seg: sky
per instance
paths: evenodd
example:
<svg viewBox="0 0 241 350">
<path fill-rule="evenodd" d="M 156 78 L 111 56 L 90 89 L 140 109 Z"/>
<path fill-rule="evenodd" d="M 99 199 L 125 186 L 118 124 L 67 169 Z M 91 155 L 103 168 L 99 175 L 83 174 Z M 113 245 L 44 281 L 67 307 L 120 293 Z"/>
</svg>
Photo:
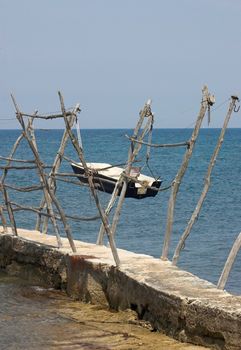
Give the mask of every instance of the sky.
<svg viewBox="0 0 241 350">
<path fill-rule="evenodd" d="M 58 95 L 59 90 L 63 93 L 66 107 L 71 107 L 79 102 L 81 106 L 80 122 L 81 128 L 134 128 L 140 110 L 148 99 L 152 98 L 152 109 L 155 114 L 155 126 L 159 128 L 181 128 L 192 127 L 196 119 L 200 106 L 202 86 L 207 84 L 210 92 L 215 95 L 216 101 L 215 109 L 211 115 L 211 127 L 221 127 L 228 107 L 228 100 L 232 94 L 241 95 L 241 21 L 241 1 L 236 0 L 71 0 L 0 0 L 0 129 L 19 128 L 10 96 L 13 93 L 22 111 L 32 113 L 37 109 L 41 114 L 60 110 Z M 39 122 L 38 127 L 55 128 L 64 127 L 61 121 Z M 229 127 L 241 127 L 241 111 L 234 114 Z M 203 124 L 207 128 L 207 120 Z"/>
</svg>

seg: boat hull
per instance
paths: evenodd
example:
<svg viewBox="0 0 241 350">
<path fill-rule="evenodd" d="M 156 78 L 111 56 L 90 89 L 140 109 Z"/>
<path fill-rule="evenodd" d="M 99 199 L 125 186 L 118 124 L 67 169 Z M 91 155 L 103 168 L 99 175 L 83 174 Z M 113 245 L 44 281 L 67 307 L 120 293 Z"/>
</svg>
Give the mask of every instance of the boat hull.
<svg viewBox="0 0 241 350">
<path fill-rule="evenodd" d="M 152 183 L 152 188 L 135 187 L 135 181 L 129 181 L 128 184 L 125 197 L 128 198 L 142 199 L 148 197 L 154 197 L 156 196 L 161 185 L 161 180 L 157 180 Z M 117 180 L 98 173 L 93 175 L 93 180 L 95 188 L 101 191 L 112 194 L 116 184 Z M 73 170 L 76 175 L 78 175 L 79 180 L 83 183 L 88 183 L 88 180 L 82 167 L 72 164 L 71 165 Z M 118 195 L 120 195 L 122 187 L 122 185 L 118 191 Z"/>
</svg>

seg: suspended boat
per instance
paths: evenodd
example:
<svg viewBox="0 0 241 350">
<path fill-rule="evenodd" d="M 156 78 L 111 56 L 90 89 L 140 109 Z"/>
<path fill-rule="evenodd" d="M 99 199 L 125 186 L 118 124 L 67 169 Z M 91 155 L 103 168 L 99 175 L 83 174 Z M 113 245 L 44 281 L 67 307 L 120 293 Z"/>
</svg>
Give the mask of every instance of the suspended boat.
<svg viewBox="0 0 241 350">
<path fill-rule="evenodd" d="M 134 179 L 128 182 L 127 190 L 125 197 L 140 199 L 147 197 L 152 197 L 156 196 L 161 185 L 162 180 L 156 180 L 155 178 L 141 174 L 139 173 L 140 168 L 136 167 L 132 167 L 130 174 L 130 177 Z M 101 191 L 106 192 L 111 194 L 115 187 L 116 183 L 119 179 L 124 170 L 124 169 L 119 167 L 113 166 L 107 163 L 87 163 L 87 167 L 93 172 L 93 179 L 95 187 L 96 188 Z M 84 169 L 81 163 L 71 163 L 74 173 L 78 175 L 79 180 L 83 183 L 88 183 L 87 177 L 85 174 Z M 122 186 L 120 187 L 118 195 L 120 194 Z M 135 182 L 136 179 L 139 182 Z"/>
</svg>

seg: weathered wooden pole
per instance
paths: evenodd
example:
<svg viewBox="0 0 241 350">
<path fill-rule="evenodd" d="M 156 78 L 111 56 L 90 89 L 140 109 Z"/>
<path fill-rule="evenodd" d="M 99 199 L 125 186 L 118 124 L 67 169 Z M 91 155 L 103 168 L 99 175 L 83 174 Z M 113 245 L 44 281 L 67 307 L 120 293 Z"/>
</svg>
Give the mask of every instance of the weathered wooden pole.
<svg viewBox="0 0 241 350">
<path fill-rule="evenodd" d="M 115 234 L 117 222 L 118 222 L 120 213 L 122 207 L 126 192 L 128 180 L 122 176 L 120 176 L 116 184 L 110 200 L 105 211 L 106 215 L 108 216 L 117 198 L 120 189 L 122 185 L 122 187 L 119 200 L 113 220 L 112 225 L 112 233 Z M 144 120 L 147 115 L 151 114 L 150 104 L 151 106 L 151 100 L 148 100 L 144 107 L 140 112 L 138 121 L 133 133 L 131 145 L 129 149 L 128 156 L 127 164 L 125 170 L 125 174 L 129 175 L 132 164 L 138 152 L 137 152 L 133 158 L 133 153 L 135 146 L 134 139 L 135 141 L 141 128 Z M 104 227 L 102 222 L 96 243 L 103 246 L 104 231 L 105 233 Z M 146 130 L 145 128 L 143 135 L 145 136 Z"/>
<path fill-rule="evenodd" d="M 18 236 L 16 223 L 12 208 L 8 194 L 6 189 L 3 184 L 3 193 L 5 201 L 5 204 L 7 209 L 10 222 L 10 223 L 12 229 L 12 233 L 17 236 Z"/>
<path fill-rule="evenodd" d="M 66 114 L 66 112 L 62 95 L 60 92 L 58 92 L 61 106 L 62 113 L 64 117 L 66 128 L 68 132 L 71 141 L 76 151 L 83 166 L 85 173 L 87 177 L 90 189 L 94 199 L 102 221 L 106 231 L 110 245 L 113 256 L 115 262 L 117 267 L 120 266 L 120 261 L 115 243 L 110 227 L 107 216 L 102 208 L 94 186 L 93 177 L 92 173 L 89 170 L 86 163 L 84 156 L 83 151 L 71 129 Z"/>
<path fill-rule="evenodd" d="M 37 151 L 38 151 L 36 139 L 34 130 L 33 125 L 34 119 L 35 118 L 31 117 L 29 119 L 27 131 L 28 131 L 34 145 Z M 37 115 L 37 111 L 33 114 L 36 115 Z"/>
<path fill-rule="evenodd" d="M 219 289 L 224 289 L 230 272 L 236 257 L 241 247 L 241 234 L 240 232 L 234 243 L 232 247 L 226 262 L 220 277 L 218 282 L 217 287 Z"/>
<path fill-rule="evenodd" d="M 0 206 L 0 215 L 2 223 L 3 231 L 3 233 L 7 233 L 7 223 L 5 217 L 3 213 L 3 206 Z"/>
<path fill-rule="evenodd" d="M 51 170 L 50 175 L 49 173 L 50 178 L 55 175 L 58 171 L 60 167 L 64 153 L 69 137 L 69 135 L 66 129 L 65 130 L 63 134 L 61 142 Z M 71 128 L 76 120 L 77 116 L 77 113 L 81 111 L 79 103 L 74 107 L 71 114 L 68 118 L 68 121 Z M 50 185 L 50 186 L 54 186 L 53 190 L 57 190 L 55 188 L 55 182 L 53 178 L 49 181 Z"/>
<path fill-rule="evenodd" d="M 111 225 L 113 235 L 115 235 L 117 226 L 120 216 L 121 211 L 124 201 L 127 188 L 129 180 L 128 177 L 130 174 L 131 169 L 132 165 L 142 146 L 141 144 L 136 144 L 135 146 L 134 144 L 134 148 L 132 151 L 132 146 L 130 147 L 128 160 L 126 170 L 125 168 L 124 175 L 127 175 L 127 177 L 124 176 L 124 180 L 122 188 L 119 199 L 114 216 L 112 222 L 112 227 Z M 149 118 L 147 123 L 138 139 L 142 141 L 147 132 L 150 128 L 153 122 L 153 116 L 151 112 L 150 106 L 151 105 L 147 103 L 144 109 L 146 112 L 145 117 Z"/>
<path fill-rule="evenodd" d="M 26 130 L 25 124 L 21 113 L 16 102 L 14 97 L 11 95 L 16 111 L 17 118 L 19 122 L 23 129 L 23 134 L 26 139 L 35 158 L 36 164 L 38 167 L 39 174 L 41 183 L 43 187 L 44 192 L 48 210 L 51 216 L 51 220 L 52 220 L 56 235 L 57 241 L 59 246 L 63 245 L 62 244 L 55 218 L 51 203 L 49 200 L 49 198 L 51 199 L 58 211 L 61 217 L 67 237 L 73 252 L 76 252 L 76 248 L 72 236 L 71 231 L 69 226 L 64 212 L 57 199 L 52 191 L 49 186 L 42 168 L 42 163 L 33 141 L 28 134 L 28 130 Z"/>
<path fill-rule="evenodd" d="M 69 135 L 66 129 L 65 129 L 60 145 L 59 149 L 56 156 L 50 172 L 48 182 L 51 189 L 54 193 L 56 190 L 56 185 L 54 176 L 59 169 L 61 164 L 67 142 L 69 138 Z M 78 103 L 73 110 L 72 115 L 68 116 L 71 129 L 77 117 L 77 114 L 80 110 L 80 106 Z M 48 217 L 45 217 L 44 223 L 43 225 L 42 232 L 45 233 L 47 232 L 48 222 Z M 40 230 L 41 220 L 41 215 L 38 215 L 36 225 L 36 230 Z M 44 196 L 41 202 L 40 207 L 45 208 L 46 204 Z"/>
<path fill-rule="evenodd" d="M 239 98 L 235 96 L 231 96 L 231 100 L 225 120 L 217 142 L 217 144 L 210 160 L 210 161 L 205 179 L 204 187 L 196 207 L 190 219 L 184 232 L 181 237 L 177 246 L 175 250 L 174 255 L 172 260 L 172 264 L 175 265 L 177 264 L 182 248 L 184 245 L 186 240 L 190 233 L 192 228 L 196 221 L 198 217 L 205 199 L 209 189 L 211 182 L 211 176 L 215 163 L 223 142 L 226 130 L 231 117 L 231 115 L 235 107 L 235 104 L 238 99 Z"/>
<path fill-rule="evenodd" d="M 183 159 L 182 164 L 174 180 L 169 200 L 168 207 L 167 220 L 166 229 L 163 246 L 162 252 L 161 259 L 166 260 L 168 259 L 169 247 L 170 243 L 173 224 L 174 216 L 174 211 L 176 200 L 177 195 L 183 177 L 185 173 L 192 155 L 196 140 L 199 134 L 200 129 L 201 125 L 209 104 L 209 95 L 207 86 L 204 86 L 202 93 L 202 99 L 200 111 L 197 119 L 196 124 L 189 142 L 189 146 L 186 151 Z"/>
<path fill-rule="evenodd" d="M 59 230 L 50 201 L 50 197 L 48 192 L 45 186 L 42 178 L 41 173 L 43 173 L 43 167 L 41 161 L 35 157 L 36 163 L 40 177 L 40 180 L 46 200 L 48 204 L 47 210 L 51 217 L 51 221 L 52 221 L 55 232 L 56 237 L 57 239 L 58 247 L 62 247 L 62 243 Z M 32 151 L 34 148 L 36 154 L 38 155 L 38 151 L 33 125 L 34 118 L 33 117 L 29 117 L 28 128 L 26 128 L 21 113 L 13 96 L 12 97 L 17 113 L 18 119 L 24 131 L 25 131 L 24 136 L 28 143 L 32 145 Z M 36 115 L 37 111 L 35 114 Z"/>
<path fill-rule="evenodd" d="M 61 240 L 59 228 L 55 217 L 51 203 L 51 200 L 48 192 L 43 183 L 41 176 L 40 177 L 40 181 L 43 186 L 42 186 L 45 198 L 46 199 L 48 203 L 47 210 L 50 215 L 50 216 L 54 229 L 57 240 L 58 246 L 59 248 L 62 247 L 62 242 Z M 29 137 L 29 140 L 31 140 L 34 148 L 35 148 L 36 152 L 38 153 L 37 143 L 33 126 L 34 118 L 37 114 L 37 110 L 32 117 L 28 117 L 28 127 L 26 130 L 25 138 Z M 40 165 L 42 170 L 43 169 L 43 165 L 40 161 L 38 169 Z M 18 108 L 18 107 L 15 100 L 15 108 Z M 19 114 L 21 110 L 18 109 Z M 23 123 L 23 118 L 22 121 Z M 47 234 L 47 229 L 46 232 Z"/>
<path fill-rule="evenodd" d="M 9 168 L 11 163 L 14 161 L 13 157 L 20 143 L 24 137 L 24 132 L 22 132 L 15 142 L 7 160 L 7 162 L 4 168 L 0 183 L 2 186 L 2 190 L 6 205 L 12 230 L 16 235 L 17 233 L 17 228 L 13 212 L 9 198 L 8 194 L 6 190 L 7 189 L 3 190 L 4 183 L 8 172 L 8 168 Z M 27 130 L 31 129 L 32 127 L 33 118 L 31 118 L 28 122 L 27 126 Z M 6 220 L 2 212 L 2 221 L 6 223 Z M 37 111 L 36 111 L 34 115 L 36 115 Z M 6 229 L 7 228 L 3 229 L 6 230 Z"/>
<path fill-rule="evenodd" d="M 17 139 L 15 142 L 11 151 L 8 158 L 9 158 L 5 166 L 5 168 L 3 171 L 3 173 L 0 180 L 0 189 L 2 192 L 5 202 L 5 204 L 7 207 L 8 214 L 13 233 L 16 234 L 17 234 L 17 230 L 13 212 L 11 208 L 11 205 L 7 204 L 9 201 L 9 199 L 6 191 L 4 191 L 4 182 L 7 175 L 8 171 L 7 167 L 11 164 L 12 160 L 13 157 L 22 139 L 24 138 L 23 133 L 21 133 L 21 134 Z M 6 223 L 6 220 L 3 213 L 2 211 L 2 222 L 4 227 L 4 223 Z M 4 228 L 4 231 L 6 231 L 6 228 Z M 12 221 L 13 219 L 14 221 L 14 222 Z"/>
<path fill-rule="evenodd" d="M 115 187 L 112 193 L 111 198 L 105 210 L 105 213 L 107 217 L 108 217 L 114 205 L 117 198 L 117 196 L 119 192 L 123 179 L 120 177 L 117 182 L 116 181 Z M 102 221 L 100 228 L 96 244 L 101 245 L 103 245 L 104 242 L 103 242 L 105 230 L 103 223 Z"/>
</svg>

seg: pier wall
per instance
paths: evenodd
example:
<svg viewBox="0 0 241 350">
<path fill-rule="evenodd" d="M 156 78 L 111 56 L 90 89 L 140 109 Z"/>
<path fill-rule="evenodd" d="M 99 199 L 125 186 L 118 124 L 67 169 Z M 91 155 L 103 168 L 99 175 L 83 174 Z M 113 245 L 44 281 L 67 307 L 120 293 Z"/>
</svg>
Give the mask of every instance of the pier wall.
<svg viewBox="0 0 241 350">
<path fill-rule="evenodd" d="M 216 289 L 214 285 L 170 264 L 150 256 L 134 253 L 119 249 L 118 252 L 122 263 L 119 269 L 115 267 L 109 248 L 79 241 L 75 241 L 78 253 L 72 254 L 68 246 L 68 242 L 64 239 L 64 248 L 57 249 L 54 237 L 41 234 L 35 231 L 19 230 L 19 237 L 8 234 L 0 234 L 0 268 L 6 269 L 9 274 L 14 274 L 29 279 L 34 283 L 41 283 L 51 287 L 63 289 L 72 297 L 78 300 L 99 304 L 105 304 L 116 310 L 131 308 L 136 311 L 140 319 L 148 320 L 154 329 L 164 332 L 178 340 L 206 346 L 216 349 L 235 350 L 241 350 L 241 297 L 233 296 L 226 292 Z"/>
</svg>

